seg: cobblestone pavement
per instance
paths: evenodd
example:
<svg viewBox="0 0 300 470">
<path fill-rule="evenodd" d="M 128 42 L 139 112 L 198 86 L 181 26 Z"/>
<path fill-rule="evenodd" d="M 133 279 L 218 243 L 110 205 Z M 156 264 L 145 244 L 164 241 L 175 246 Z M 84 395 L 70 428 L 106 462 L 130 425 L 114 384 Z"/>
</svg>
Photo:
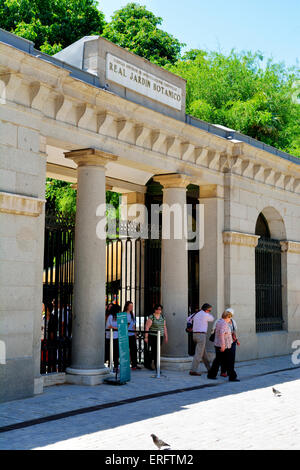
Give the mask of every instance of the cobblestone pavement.
<svg viewBox="0 0 300 470">
<path fill-rule="evenodd" d="M 45 394 L 31 398 L 0 404 L 0 427 L 11 424 L 71 410 L 177 389 L 209 384 L 215 386 L 138 401 L 31 426 L 21 429 L 0 433 L 0 449 L 56 449 L 155 450 L 150 434 L 154 433 L 170 444 L 172 450 L 225 449 L 300 449 L 300 370 L 291 363 L 290 357 L 284 357 L 241 363 L 236 366 L 241 382 L 231 383 L 222 378 L 215 381 L 208 381 L 205 375 L 198 377 L 191 377 L 185 372 L 176 372 L 166 371 L 161 379 L 151 378 L 152 373 L 147 370 L 133 372 L 131 382 L 123 386 L 115 387 L 104 385 L 93 387 L 84 387 L 72 385 L 53 386 L 45 389 Z M 273 386 L 282 392 L 282 397 L 275 397 L 272 392 Z"/>
</svg>

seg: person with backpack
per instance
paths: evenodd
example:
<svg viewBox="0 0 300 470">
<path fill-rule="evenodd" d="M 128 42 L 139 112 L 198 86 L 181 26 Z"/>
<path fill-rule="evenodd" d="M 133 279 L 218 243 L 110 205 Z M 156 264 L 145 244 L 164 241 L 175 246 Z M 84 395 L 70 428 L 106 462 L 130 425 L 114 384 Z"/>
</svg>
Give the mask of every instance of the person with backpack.
<svg viewBox="0 0 300 470">
<path fill-rule="evenodd" d="M 145 341 L 149 348 L 150 356 L 150 366 L 153 371 L 157 368 L 157 336 L 159 330 L 161 334 L 160 340 L 162 345 L 164 339 L 166 344 L 168 342 L 168 334 L 167 330 L 166 321 L 162 312 L 163 308 L 161 304 L 155 304 L 152 315 L 150 315 L 146 323 L 145 332 Z M 154 366 L 151 365 L 154 360 Z"/>
<path fill-rule="evenodd" d="M 201 373 L 198 372 L 198 368 L 201 361 L 202 360 L 206 367 L 209 372 L 210 368 L 210 363 L 206 351 L 206 339 L 208 326 L 208 322 L 214 321 L 214 317 L 211 315 L 212 307 L 210 304 L 206 303 L 202 305 L 202 306 L 200 311 L 191 315 L 187 318 L 187 322 L 192 323 L 193 340 L 196 345 L 195 352 L 193 359 L 192 366 L 189 374 L 193 376 L 201 376 Z"/>
</svg>

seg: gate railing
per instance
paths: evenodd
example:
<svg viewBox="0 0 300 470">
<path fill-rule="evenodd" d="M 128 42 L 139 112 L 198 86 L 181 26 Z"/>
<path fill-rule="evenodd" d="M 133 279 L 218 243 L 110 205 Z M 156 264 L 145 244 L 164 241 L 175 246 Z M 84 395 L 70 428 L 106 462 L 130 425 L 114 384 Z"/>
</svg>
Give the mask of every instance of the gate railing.
<svg viewBox="0 0 300 470">
<path fill-rule="evenodd" d="M 283 329 L 282 304 L 282 291 L 281 268 L 281 246 L 279 241 L 271 239 L 261 238 L 258 243 L 255 253 L 256 292 L 256 331 L 261 332 L 274 331 Z"/>
</svg>

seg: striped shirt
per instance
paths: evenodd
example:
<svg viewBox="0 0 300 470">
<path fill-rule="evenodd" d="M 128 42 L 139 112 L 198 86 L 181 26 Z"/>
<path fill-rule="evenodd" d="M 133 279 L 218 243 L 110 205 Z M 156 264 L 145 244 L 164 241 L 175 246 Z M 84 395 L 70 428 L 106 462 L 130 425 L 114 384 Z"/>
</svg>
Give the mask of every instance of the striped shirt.
<svg viewBox="0 0 300 470">
<path fill-rule="evenodd" d="M 161 333 L 161 337 L 165 336 L 164 335 L 164 324 L 165 320 L 162 314 L 158 319 L 157 319 L 154 314 L 152 315 L 150 315 L 149 318 L 152 322 L 151 326 L 149 329 L 149 334 L 157 336 L 157 331 L 160 331 Z"/>
</svg>

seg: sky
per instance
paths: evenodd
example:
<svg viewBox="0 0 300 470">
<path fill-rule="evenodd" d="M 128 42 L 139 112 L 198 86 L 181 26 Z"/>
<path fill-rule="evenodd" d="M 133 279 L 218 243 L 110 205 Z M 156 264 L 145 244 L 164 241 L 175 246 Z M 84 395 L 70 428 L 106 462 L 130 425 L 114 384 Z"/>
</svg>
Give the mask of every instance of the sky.
<svg viewBox="0 0 300 470">
<path fill-rule="evenodd" d="M 232 49 L 254 51 L 260 50 L 267 57 L 272 57 L 277 63 L 282 61 L 289 66 L 300 64 L 300 0 L 135 0 L 135 2 L 145 6 L 156 15 L 163 18 L 162 29 L 171 34 L 187 45 L 184 50 L 195 48 L 220 51 L 226 53 Z M 105 15 L 108 22 L 113 12 L 125 6 L 130 0 L 99 0 L 99 8 Z"/>
</svg>

